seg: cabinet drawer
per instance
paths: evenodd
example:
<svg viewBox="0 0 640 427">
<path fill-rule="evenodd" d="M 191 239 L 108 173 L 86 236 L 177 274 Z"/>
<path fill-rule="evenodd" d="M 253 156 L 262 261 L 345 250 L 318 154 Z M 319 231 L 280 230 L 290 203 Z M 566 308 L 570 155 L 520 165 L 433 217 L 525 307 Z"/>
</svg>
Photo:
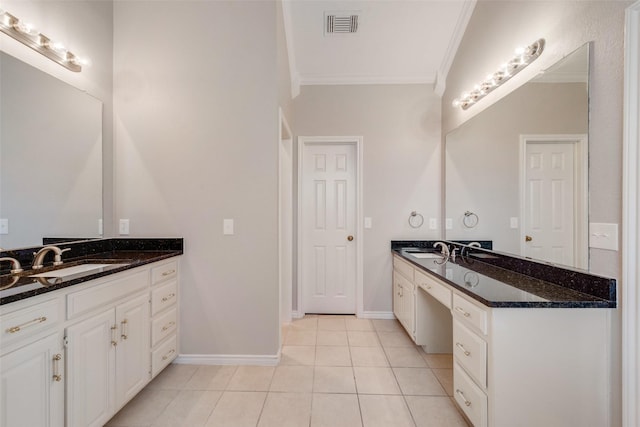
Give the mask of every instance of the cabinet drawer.
<svg viewBox="0 0 640 427">
<path fill-rule="evenodd" d="M 20 309 L 0 316 L 0 338 L 2 342 L 2 346 L 5 347 L 10 343 L 39 332 L 53 327 L 60 323 L 62 319 L 62 303 L 60 299 L 54 299 Z"/>
<path fill-rule="evenodd" d="M 456 316 L 468 325 L 485 335 L 487 334 L 487 311 L 479 307 L 478 306 L 457 294 L 453 294 L 453 306 L 452 310 L 455 316 Z"/>
<path fill-rule="evenodd" d="M 152 291 L 151 304 L 151 312 L 152 316 L 158 313 L 168 307 L 175 305 L 177 298 L 177 281 L 171 281 Z"/>
<path fill-rule="evenodd" d="M 487 344 L 477 335 L 469 330 L 459 321 L 456 318 L 453 322 L 453 350 L 455 358 L 476 381 L 481 387 L 486 388 L 487 356 Z"/>
<path fill-rule="evenodd" d="M 457 362 L 454 362 L 454 398 L 459 406 L 471 422 L 474 427 L 486 427 L 488 422 L 487 418 L 488 399 L 484 393 L 466 374 Z"/>
<path fill-rule="evenodd" d="M 439 283 L 434 279 L 415 269 L 415 283 L 419 286 L 448 308 L 451 309 L 452 292 L 449 288 L 444 285 Z"/>
<path fill-rule="evenodd" d="M 162 282 L 171 279 L 175 278 L 177 275 L 177 262 L 178 261 L 174 260 L 152 268 L 151 273 L 151 283 L 154 284 Z"/>
<path fill-rule="evenodd" d="M 152 377 L 154 377 L 165 367 L 174 360 L 177 356 L 177 337 L 174 333 L 169 339 L 159 346 L 156 350 L 152 352 Z"/>
<path fill-rule="evenodd" d="M 152 347 L 156 345 L 166 337 L 172 334 L 176 330 L 177 326 L 177 311 L 175 308 L 162 315 L 152 321 L 151 333 L 152 339 Z"/>
<path fill-rule="evenodd" d="M 399 257 L 395 256 L 393 258 L 393 265 L 394 269 L 403 275 L 412 282 L 414 277 L 413 275 L 414 269 L 409 263 L 402 260 Z"/>
</svg>

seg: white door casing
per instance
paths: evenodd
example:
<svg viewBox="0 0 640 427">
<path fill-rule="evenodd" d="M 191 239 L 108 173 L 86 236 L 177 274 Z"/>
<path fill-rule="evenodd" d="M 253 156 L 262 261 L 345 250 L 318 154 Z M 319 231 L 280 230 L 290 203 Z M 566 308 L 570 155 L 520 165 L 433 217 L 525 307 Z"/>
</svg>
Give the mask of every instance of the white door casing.
<svg viewBox="0 0 640 427">
<path fill-rule="evenodd" d="M 278 194 L 279 206 L 278 210 L 279 232 L 279 269 L 280 309 L 280 324 L 291 322 L 292 316 L 293 256 L 293 157 L 292 134 L 286 118 L 280 108 L 279 113 L 279 187 Z"/>
<path fill-rule="evenodd" d="M 588 222 L 586 181 L 586 135 L 521 135 L 522 162 L 521 167 L 521 253 L 525 256 L 565 265 L 588 268 L 587 232 Z"/>
<path fill-rule="evenodd" d="M 299 250 L 298 267 L 298 313 L 362 313 L 362 251 L 360 214 L 361 156 L 361 137 L 299 137 L 298 224 Z"/>
</svg>

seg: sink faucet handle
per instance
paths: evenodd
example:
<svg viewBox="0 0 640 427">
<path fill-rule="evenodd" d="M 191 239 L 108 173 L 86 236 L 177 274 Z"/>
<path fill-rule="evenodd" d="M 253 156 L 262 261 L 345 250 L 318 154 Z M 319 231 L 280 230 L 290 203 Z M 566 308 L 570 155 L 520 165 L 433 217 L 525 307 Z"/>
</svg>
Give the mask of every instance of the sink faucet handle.
<svg viewBox="0 0 640 427">
<path fill-rule="evenodd" d="M 439 242 L 434 243 L 433 246 L 434 248 L 439 247 L 441 248 L 441 252 L 443 256 L 448 257 L 449 257 L 449 247 L 443 242 L 437 241 Z"/>
<path fill-rule="evenodd" d="M 66 252 L 71 250 L 71 248 L 65 248 L 67 249 L 63 249 L 58 252 L 55 252 L 54 260 L 53 265 L 56 266 L 63 264 L 62 257 L 62 253 Z"/>
<path fill-rule="evenodd" d="M 4 261 L 8 261 L 12 263 L 12 266 L 10 271 L 12 274 L 16 274 L 22 272 L 23 270 L 21 267 L 20 263 L 17 259 L 9 257 L 2 257 L 1 259 L 0 257 L 0 262 Z"/>
</svg>

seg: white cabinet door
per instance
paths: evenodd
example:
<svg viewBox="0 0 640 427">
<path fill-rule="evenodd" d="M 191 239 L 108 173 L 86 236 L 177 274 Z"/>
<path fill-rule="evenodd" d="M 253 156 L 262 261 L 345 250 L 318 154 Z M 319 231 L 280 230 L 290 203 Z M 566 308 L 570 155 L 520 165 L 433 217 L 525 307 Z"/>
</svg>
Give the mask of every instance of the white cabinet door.
<svg viewBox="0 0 640 427">
<path fill-rule="evenodd" d="M 397 273 L 394 272 L 393 289 L 394 294 L 393 295 L 393 310 L 394 314 L 398 320 L 401 320 L 402 314 L 402 287 L 397 276 Z"/>
<path fill-rule="evenodd" d="M 118 344 L 116 348 L 116 411 L 120 408 L 138 393 L 148 382 L 150 378 L 150 321 L 149 294 L 144 294 L 116 307 L 116 321 L 118 325 Z"/>
<path fill-rule="evenodd" d="M 405 326 L 411 338 L 415 341 L 415 288 L 413 284 L 407 283 L 403 290 L 403 306 L 405 321 Z"/>
<path fill-rule="evenodd" d="M 19 349 L 0 358 L 0 425 L 4 427 L 62 427 L 64 423 L 64 381 L 62 353 L 61 345 L 62 341 L 60 334 L 56 333 Z M 60 381 L 55 380 L 54 374 L 60 375 Z"/>
<path fill-rule="evenodd" d="M 118 338 L 116 329 L 112 329 L 115 325 L 115 318 L 114 309 L 107 311 L 67 328 L 67 427 L 101 427 L 112 417 L 114 405 L 113 396 L 115 373 L 115 351 Z"/>
</svg>

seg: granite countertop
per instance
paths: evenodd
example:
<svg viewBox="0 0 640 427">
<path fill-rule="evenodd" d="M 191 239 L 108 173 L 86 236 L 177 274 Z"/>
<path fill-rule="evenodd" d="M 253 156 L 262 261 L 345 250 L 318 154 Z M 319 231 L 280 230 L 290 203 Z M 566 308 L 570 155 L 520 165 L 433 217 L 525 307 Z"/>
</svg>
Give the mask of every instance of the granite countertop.
<svg viewBox="0 0 640 427">
<path fill-rule="evenodd" d="M 585 285 L 589 278 L 581 277 L 580 290 L 572 289 L 578 287 L 573 281 L 568 281 L 567 286 L 553 282 L 492 265 L 490 260 L 501 256 L 482 252 L 472 252 L 466 257 L 458 256 L 450 260 L 427 258 L 418 258 L 411 254 L 420 251 L 425 252 L 434 251 L 426 248 L 393 248 L 394 253 L 426 273 L 434 276 L 456 289 L 489 307 L 588 308 L 616 308 L 615 298 L 607 298 L 611 293 L 611 281 L 613 281 L 613 293 L 615 297 L 615 280 L 593 276 L 594 283 Z M 546 268 L 544 264 L 539 268 Z"/>
<path fill-rule="evenodd" d="M 99 243 L 59 244 L 60 247 L 72 247 L 71 253 L 78 256 L 63 258 L 64 262 L 61 266 L 55 267 L 45 264 L 44 268 L 37 270 L 26 270 L 20 273 L 0 275 L 0 305 L 10 303 L 75 285 L 173 257 L 183 254 L 182 239 L 172 239 L 168 245 L 169 239 L 108 239 Z M 89 263 L 96 264 L 106 264 L 104 268 L 68 275 L 64 277 L 47 277 L 45 273 Z M 43 277 L 28 277 L 35 274 Z"/>
</svg>

